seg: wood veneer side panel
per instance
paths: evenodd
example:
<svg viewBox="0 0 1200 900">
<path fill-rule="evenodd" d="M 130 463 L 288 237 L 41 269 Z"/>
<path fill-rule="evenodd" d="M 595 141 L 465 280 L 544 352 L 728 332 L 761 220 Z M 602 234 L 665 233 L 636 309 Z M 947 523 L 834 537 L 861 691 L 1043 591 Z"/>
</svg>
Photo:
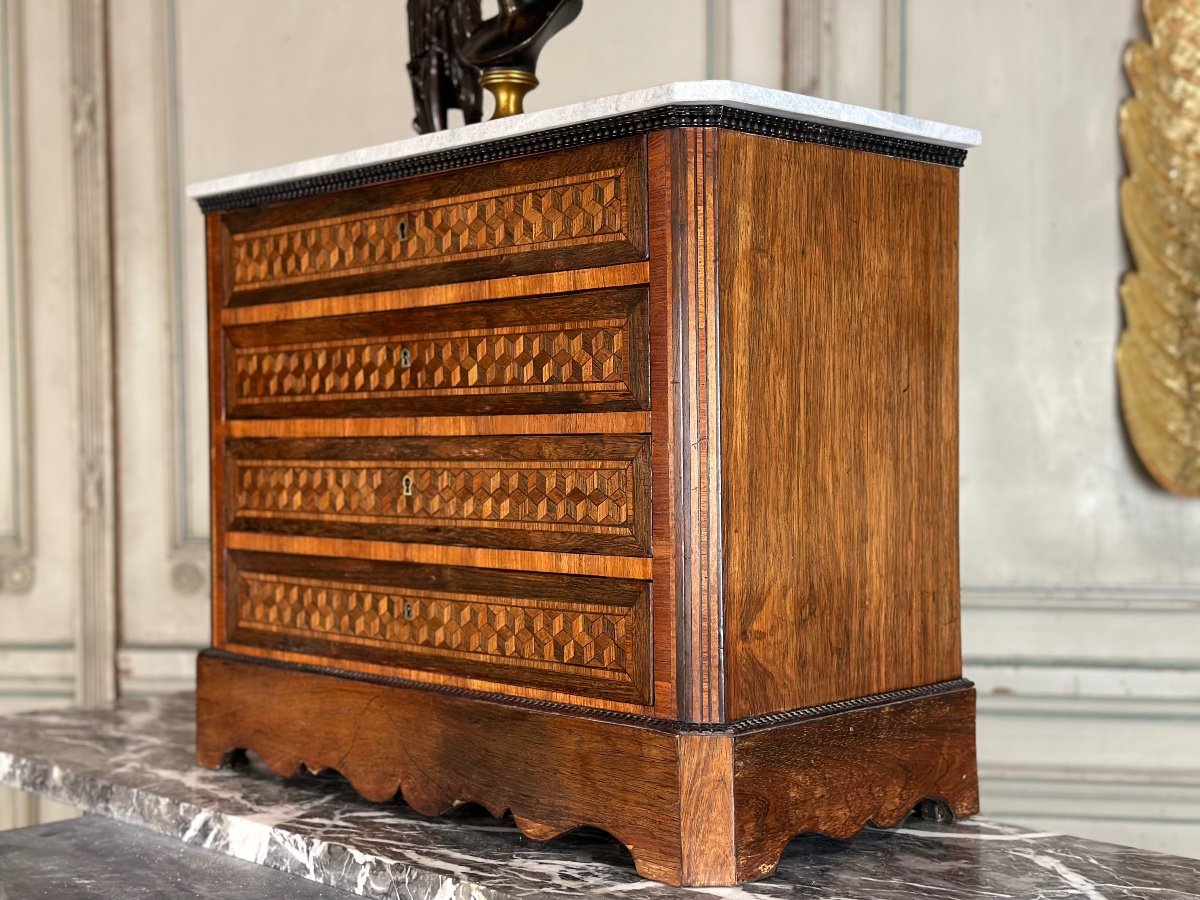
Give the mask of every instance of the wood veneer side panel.
<svg viewBox="0 0 1200 900">
<path fill-rule="evenodd" d="M 711 128 L 683 128 L 670 131 L 671 177 L 671 279 L 675 384 L 670 443 L 678 473 L 673 485 L 677 526 L 676 553 L 680 716 L 691 722 L 719 722 L 724 720 L 722 587 L 720 431 L 719 376 L 718 367 L 719 292 L 717 276 L 716 180 L 718 152 L 718 130 Z"/>
<path fill-rule="evenodd" d="M 346 679 L 202 653 L 197 701 L 197 756 L 201 765 L 216 767 L 234 750 L 254 750 L 275 773 L 292 776 L 303 765 L 313 770 L 336 769 L 367 799 L 385 803 L 400 790 L 408 804 L 425 815 L 443 814 L 459 801 L 477 801 L 496 816 L 509 809 L 523 832 L 541 840 L 585 824 L 605 829 L 629 848 L 642 875 L 676 884 L 680 883 L 677 757 L 674 736 L 648 729 L 366 681 Z"/>
<path fill-rule="evenodd" d="M 957 170 L 830 147 L 724 132 L 720 136 L 718 225 L 721 350 L 724 572 L 728 715 L 734 719 L 955 679 L 960 673 L 957 502 Z"/>
</svg>

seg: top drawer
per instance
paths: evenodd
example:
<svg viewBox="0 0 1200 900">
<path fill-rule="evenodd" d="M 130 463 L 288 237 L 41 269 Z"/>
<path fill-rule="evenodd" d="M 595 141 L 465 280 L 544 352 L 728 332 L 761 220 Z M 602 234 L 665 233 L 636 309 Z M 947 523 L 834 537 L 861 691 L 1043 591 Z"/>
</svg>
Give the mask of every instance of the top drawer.
<svg viewBox="0 0 1200 900">
<path fill-rule="evenodd" d="M 223 215 L 223 297 L 226 305 L 233 306 L 636 262 L 646 254 L 646 180 L 643 136 L 608 143 L 559 151 L 229 213 Z"/>
</svg>

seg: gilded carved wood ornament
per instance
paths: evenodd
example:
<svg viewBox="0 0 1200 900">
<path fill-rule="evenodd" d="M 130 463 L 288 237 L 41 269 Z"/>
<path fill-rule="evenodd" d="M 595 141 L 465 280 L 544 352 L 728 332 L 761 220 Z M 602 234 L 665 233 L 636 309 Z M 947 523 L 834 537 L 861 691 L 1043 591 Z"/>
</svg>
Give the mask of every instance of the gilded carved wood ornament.
<svg viewBox="0 0 1200 900">
<path fill-rule="evenodd" d="M 1135 94 L 1120 110 L 1120 134 L 1129 172 L 1121 186 L 1122 220 L 1135 268 L 1125 276 L 1120 291 L 1127 323 L 1117 351 L 1117 367 L 1123 413 L 1131 440 L 1148 471 L 1165 488 L 1183 496 L 1200 496 L 1200 0 L 1146 0 L 1143 9 L 1152 40 L 1134 42 L 1126 52 L 1125 67 Z"/>
</svg>

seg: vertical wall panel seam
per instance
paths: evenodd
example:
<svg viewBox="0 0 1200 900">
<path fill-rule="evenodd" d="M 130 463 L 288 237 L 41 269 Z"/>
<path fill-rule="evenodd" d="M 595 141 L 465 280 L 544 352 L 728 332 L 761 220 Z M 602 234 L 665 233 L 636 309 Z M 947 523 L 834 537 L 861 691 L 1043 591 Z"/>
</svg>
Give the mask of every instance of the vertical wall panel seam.
<svg viewBox="0 0 1200 900">
<path fill-rule="evenodd" d="M 117 633 L 116 568 L 115 413 L 113 341 L 113 301 L 109 175 L 106 6 L 105 0 L 71 0 L 69 24 L 74 214 L 78 332 L 79 459 L 81 482 L 80 512 L 81 548 L 76 634 L 77 658 L 76 699 L 82 706 L 100 705 L 116 697 L 115 650 Z"/>
<path fill-rule="evenodd" d="M 1 214 L 5 219 L 5 245 L 0 251 L 5 253 L 7 277 L 3 289 L 10 347 L 6 347 L 5 362 L 9 370 L 10 393 L 8 400 L 11 415 L 7 438 L 10 442 L 11 471 L 0 475 L 11 479 L 12 531 L 0 536 L 0 593 L 30 591 L 34 581 L 34 493 L 32 489 L 34 462 L 32 407 L 28 396 L 32 382 L 28 344 L 28 303 L 26 294 L 24 249 L 26 212 L 26 192 L 21 149 L 24 141 L 22 109 L 23 61 L 20 0 L 0 0 L 0 111 L 0 160 L 4 182 Z"/>
</svg>

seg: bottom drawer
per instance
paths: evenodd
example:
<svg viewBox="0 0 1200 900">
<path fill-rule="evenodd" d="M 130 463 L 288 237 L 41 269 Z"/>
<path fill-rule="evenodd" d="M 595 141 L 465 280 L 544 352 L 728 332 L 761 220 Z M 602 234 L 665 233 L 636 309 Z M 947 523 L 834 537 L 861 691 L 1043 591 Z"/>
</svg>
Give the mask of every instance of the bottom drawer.
<svg viewBox="0 0 1200 900">
<path fill-rule="evenodd" d="M 492 680 L 584 696 L 640 703 L 650 703 L 650 586 L 647 582 L 617 579 L 231 551 L 226 569 L 226 640 L 231 643 L 320 656 L 328 666 L 352 669 L 355 661 Z"/>
</svg>

